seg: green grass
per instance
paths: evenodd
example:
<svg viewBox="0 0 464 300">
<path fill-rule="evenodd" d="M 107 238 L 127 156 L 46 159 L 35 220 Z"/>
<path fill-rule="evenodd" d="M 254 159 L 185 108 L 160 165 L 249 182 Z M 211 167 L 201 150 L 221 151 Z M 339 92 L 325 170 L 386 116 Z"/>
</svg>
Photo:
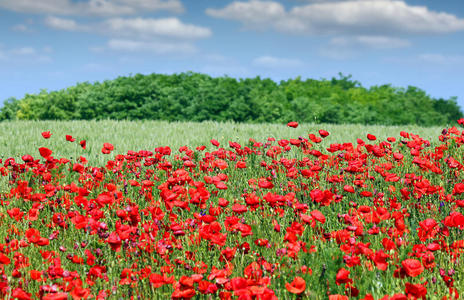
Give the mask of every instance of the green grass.
<svg viewBox="0 0 464 300">
<path fill-rule="evenodd" d="M 29 280 L 29 270 L 47 271 L 50 266 L 39 251 L 52 249 L 60 257 L 63 269 L 77 272 L 82 279 L 86 278 L 90 266 L 71 262 L 69 255 L 85 258 L 84 250 L 102 250 L 97 263 L 106 267 L 109 280 L 97 279 L 94 287 L 84 283 L 95 294 L 100 290 L 113 291 L 109 299 L 141 295 L 156 299 L 168 299 L 174 288 L 167 285 L 155 290 L 147 279 L 141 279 L 136 287 L 118 283 L 123 271 L 128 268 L 138 272 L 149 265 L 152 273 L 165 273 L 160 269 L 168 265 L 158 253 L 140 249 L 126 241 L 121 251 L 112 251 L 105 237 L 75 227 L 73 217 L 76 212 L 93 220 L 99 210 L 105 215 L 100 219 L 108 228 L 107 233 L 118 233 L 116 223 L 122 213 L 136 207 L 140 217 L 135 225 L 124 219 L 123 223 L 145 231 L 144 225 L 157 225 L 152 243 L 165 252 L 168 239 L 163 235 L 172 231 L 171 224 L 182 225 L 186 235 L 177 236 L 166 255 L 174 266 L 175 279 L 197 273 L 191 267 L 199 261 L 209 264 L 205 279 L 212 271 L 212 266 L 223 268 L 226 264 L 220 260 L 222 248 L 240 248 L 231 261 L 234 268 L 231 278 L 244 276 L 246 267 L 263 259 L 273 265 L 272 273 L 267 271 L 272 283 L 271 287 L 281 299 L 326 299 L 327 294 L 344 294 L 346 286 L 335 284 L 337 271 L 345 265 L 342 257 L 346 254 L 330 234 L 347 229 L 348 223 L 341 216 L 347 212 L 366 231 L 375 225 L 354 216 L 353 206 L 387 207 L 390 212 L 402 212 L 408 232 L 401 233 L 406 244 L 384 252 L 390 255 L 387 270 L 369 269 L 371 261 L 367 254 L 360 254 L 361 265 L 350 268 L 350 277 L 361 292 L 360 297 L 370 293 L 376 298 L 405 292 L 405 282 L 418 283 L 429 281 L 427 299 L 438 299 L 449 292 L 439 274 L 439 268 L 455 270 L 455 288 L 464 290 L 462 261 L 453 260 L 446 250 L 435 251 L 436 267 L 423 272 L 419 278 L 394 279 L 393 273 L 410 254 L 414 245 L 427 245 L 431 240 L 421 241 L 416 232 L 419 222 L 431 217 L 439 223 L 450 215 L 454 203 L 439 204 L 440 195 L 436 193 L 415 197 L 416 186 L 404 183 L 411 173 L 422 176 L 433 186 L 444 188 L 443 194 L 452 194 L 454 184 L 462 180 L 445 161 L 450 155 L 462 162 L 463 148 L 457 148 L 455 141 L 442 143 L 446 148 L 440 162 L 444 175 L 422 170 L 415 164 L 409 148 L 399 141 L 400 131 L 415 133 L 437 145 L 442 128 L 367 126 L 356 125 L 302 124 L 295 129 L 280 125 L 258 125 L 208 122 L 192 123 L 91 121 L 68 122 L 18 122 L 0 123 L 2 133 L 0 140 L 1 156 L 18 158 L 27 153 L 39 158 L 38 147 L 47 147 L 53 150 L 55 158 L 86 156 L 90 161 L 89 166 L 102 165 L 117 154 L 132 150 L 152 150 L 159 146 L 171 146 L 175 155 L 179 146 L 187 145 L 192 149 L 203 144 L 211 151 L 210 139 L 215 138 L 226 148 L 229 140 L 245 144 L 249 138 L 264 142 L 269 136 L 278 139 L 304 137 L 321 129 L 329 130 L 330 136 L 314 148 L 328 154 L 329 159 L 316 158 L 295 147 L 276 158 L 261 154 L 265 149 L 244 156 L 248 167 L 244 169 L 235 168 L 236 160 L 222 157 L 219 151 L 210 158 L 203 152 L 196 151 L 191 156 L 197 167 L 185 168 L 193 182 L 185 181 L 156 165 L 143 165 L 144 159 L 134 160 L 128 158 L 122 168 L 104 169 L 98 180 L 92 167 L 80 174 L 74 172 L 66 165 L 51 166 L 31 163 L 26 167 L 8 166 L 6 175 L 0 177 L 0 241 L 25 240 L 25 231 L 35 227 L 44 238 L 57 231 L 59 235 L 46 246 L 29 245 L 5 252 L 13 262 L 13 252 L 18 252 L 29 258 L 31 265 L 22 269 L 22 279 L 9 277 L 11 287 L 18 287 L 25 277 L 29 285 L 22 287 L 28 292 L 37 292 L 42 284 L 51 284 L 62 280 L 50 278 L 44 283 Z M 327 218 L 327 222 L 311 226 L 302 221 L 300 208 L 288 201 L 277 207 L 271 207 L 266 201 L 240 215 L 242 223 L 250 226 L 254 234 L 243 236 L 237 232 L 220 229 L 227 237 L 224 246 L 214 245 L 204 238 L 199 244 L 189 242 L 199 234 L 199 228 L 205 229 L 206 221 L 197 221 L 198 215 L 213 214 L 205 208 L 218 207 L 220 198 L 230 201 L 216 217 L 219 224 L 224 225 L 227 217 L 237 215 L 231 210 L 234 203 L 244 203 L 244 194 L 253 192 L 261 199 L 269 192 L 296 197 L 296 203 L 308 205 L 306 215 L 316 208 Z M 361 175 L 343 171 L 350 161 L 338 153 L 330 154 L 323 150 L 333 143 L 356 142 L 357 137 L 365 140 L 368 133 L 377 135 L 376 144 L 390 136 L 396 137 L 391 150 L 405 154 L 403 162 L 397 162 L 390 152 L 381 158 L 362 149 L 366 156 L 365 170 Z M 210 196 L 203 207 L 189 203 L 189 209 L 174 208 L 168 212 L 162 193 L 169 190 L 188 193 L 191 201 L 196 188 L 195 182 L 205 182 L 207 177 L 218 177 L 227 174 L 227 189 L 220 189 L 211 184 L 205 184 Z M 295 260 L 289 255 L 278 254 L 277 250 L 290 249 L 285 237 L 290 225 L 297 222 L 306 229 L 298 240 L 316 248 L 316 252 L 297 251 Z M 382 242 L 396 226 L 392 216 L 376 224 L 383 230 L 378 234 L 363 234 L 355 237 L 356 242 L 371 243 L 371 251 L 384 249 Z M 316 203 L 309 194 L 316 189 L 343 195 L 342 201 L 333 201 L 327 206 Z M 42 203 L 33 201 L 24 195 L 28 189 L 18 187 L 26 182 L 31 189 L 28 193 L 43 193 L 47 182 L 58 189 Z M 308 287 L 299 298 L 288 293 L 284 284 L 291 282 L 297 276 L 302 276 Z M 107 191 L 109 183 L 113 184 L 122 197 L 111 205 L 98 204 L 98 196 Z M 143 183 L 149 173 L 156 175 L 153 190 L 145 190 L 127 183 L 133 180 Z M 71 183 L 90 192 L 86 198 L 91 205 L 77 204 L 76 193 L 71 190 Z M 386 182 L 376 167 L 387 169 L 386 163 L 392 164 L 391 172 L 396 173 L 402 180 Z M 462 229 L 451 227 L 449 236 L 436 235 L 449 245 L 462 237 Z M 273 189 L 254 188 L 249 179 L 273 178 Z M 17 208 L 27 216 L 32 207 L 39 207 L 35 221 L 22 216 L 14 219 L 12 209 Z M 206 162 L 211 163 L 220 157 L 229 164 L 229 168 L 207 167 Z M 344 184 L 354 186 L 354 180 L 365 182 L 353 194 L 343 191 Z M 181 158 L 172 155 L 166 158 L 175 170 L 184 164 Z M 111 155 L 102 155 L 101 149 L 104 142 L 114 143 L 115 149 Z M 317 165 L 322 167 L 316 174 L 307 179 L 301 171 Z M 163 216 L 143 213 L 156 206 L 162 208 Z M 404 187 L 413 192 L 410 199 L 405 200 L 399 190 Z M 52 218 L 61 213 L 67 225 L 62 227 Z M 187 265 L 182 266 L 179 260 L 185 260 L 187 251 L 195 254 L 195 259 L 187 259 Z M 298 273 L 303 265 L 312 268 L 313 275 Z M 255 244 L 256 239 L 269 239 L 269 246 Z M 11 274 L 15 264 L 10 263 L 5 266 L 5 274 Z M 78 143 L 82 139 L 87 140 L 88 150 L 82 150 Z M 361 191 L 370 191 L 379 196 L 360 197 Z M 47 140 L 40 135 L 44 131 L 52 131 L 52 137 Z M 246 241 L 251 250 L 246 253 L 239 247 Z M 67 133 L 76 138 L 74 143 L 64 141 Z M 44 170 L 53 177 L 46 182 L 42 174 Z M 343 182 L 327 180 L 342 174 Z M 392 206 L 392 199 L 397 197 L 401 207 Z M 133 234 L 134 242 L 144 241 L 137 234 Z M 283 227 L 274 231 L 274 219 Z M 424 158 L 433 149 L 423 148 Z M 288 166 L 293 157 L 295 173 Z M 169 187 L 163 184 L 175 182 L 174 177 L 181 180 Z M 198 299 L 211 299 L 205 295 Z M 461 195 L 453 195 L 453 201 Z M 431 283 L 435 276 L 436 284 Z"/>
<path fill-rule="evenodd" d="M 296 138 L 300 136 L 307 138 L 309 133 L 316 134 L 319 129 L 325 129 L 331 133 L 324 143 L 327 147 L 332 143 L 350 142 L 355 143 L 357 138 L 366 139 L 366 133 L 375 134 L 380 140 L 390 136 L 399 137 L 400 131 L 410 132 L 435 142 L 443 127 L 395 126 L 380 126 L 316 124 L 300 124 L 298 128 L 290 128 L 285 125 L 273 124 L 247 124 L 208 122 L 197 123 L 191 122 L 137 121 L 15 121 L 0 123 L 0 157 L 4 159 L 11 157 L 18 159 L 25 154 L 29 154 L 35 157 L 39 157 L 38 147 L 49 147 L 53 152 L 53 156 L 57 158 L 74 158 L 82 155 L 88 159 L 90 164 L 102 164 L 108 158 L 101 154 L 102 145 L 106 142 L 111 143 L 116 147 L 114 153 L 125 153 L 129 150 L 152 150 L 156 147 L 163 146 L 169 146 L 174 150 L 184 145 L 209 145 L 211 138 L 217 139 L 223 145 L 229 141 L 244 143 L 253 138 L 258 141 L 263 141 L 269 137 L 282 138 Z M 52 137 L 48 140 L 43 139 L 40 133 L 44 131 L 52 131 Z M 87 142 L 87 149 L 83 150 L 77 143 L 84 138 Z M 64 142 L 67 134 L 77 138 L 74 143 Z"/>
</svg>

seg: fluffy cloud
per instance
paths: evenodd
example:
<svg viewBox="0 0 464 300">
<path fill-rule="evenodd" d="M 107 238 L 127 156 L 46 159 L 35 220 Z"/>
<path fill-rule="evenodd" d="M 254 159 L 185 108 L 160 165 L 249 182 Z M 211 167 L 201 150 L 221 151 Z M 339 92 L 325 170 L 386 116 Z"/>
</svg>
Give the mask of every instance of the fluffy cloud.
<svg viewBox="0 0 464 300">
<path fill-rule="evenodd" d="M 133 7 L 138 10 L 148 11 L 165 10 L 179 13 L 184 11 L 184 8 L 180 0 L 163 0 L 165 1 L 159 0 L 119 0 L 114 2 L 117 2 L 129 6 Z"/>
<path fill-rule="evenodd" d="M 101 22 L 85 25 L 79 24 L 72 19 L 50 16 L 45 19 L 45 25 L 54 29 L 69 31 L 83 31 L 90 30 L 95 33 L 103 34 L 115 37 L 127 37 L 141 39 L 150 39 L 156 37 L 161 37 L 175 39 L 192 40 L 211 37 L 212 33 L 209 28 L 184 23 L 179 19 L 174 17 L 157 19 L 153 18 L 111 18 Z"/>
<path fill-rule="evenodd" d="M 102 34 L 110 37 L 110 39 L 105 47 L 93 47 L 94 52 L 102 52 L 106 49 L 131 52 L 151 52 L 161 54 L 173 52 L 178 53 L 193 53 L 196 49 L 193 44 L 193 40 L 211 37 L 212 33 L 209 28 L 184 23 L 177 18 L 161 18 L 157 19 L 151 18 L 111 18 L 97 23 L 82 25 L 71 19 L 60 18 L 56 17 L 46 17 L 45 24 L 50 27 L 55 29 L 69 31 L 83 31 Z"/>
<path fill-rule="evenodd" d="M 179 42 L 174 42 L 160 41 L 156 42 L 150 41 L 139 41 L 133 40 L 115 39 L 111 39 L 108 43 L 108 48 L 112 50 L 128 52 L 150 52 L 158 54 L 181 53 L 192 53 L 196 51 L 195 47 L 191 43 Z"/>
<path fill-rule="evenodd" d="M 115 18 L 107 20 L 104 27 L 112 34 L 117 34 L 129 36 L 134 36 L 134 35 L 143 37 L 158 36 L 183 39 L 197 39 L 210 37 L 212 34 L 211 29 L 189 24 L 182 23 L 178 18 L 169 18 L 156 19 L 148 18 L 135 18 L 131 19 Z"/>
<path fill-rule="evenodd" d="M 464 19 L 460 19 L 452 14 L 431 11 L 426 6 L 415 6 L 409 5 L 403 1 L 383 0 L 341 1 L 322 1 L 296 6 L 287 11 L 279 2 L 252 0 L 247 2 L 234 1 L 222 9 L 207 9 L 206 13 L 213 17 L 239 21 L 248 28 L 271 29 L 278 31 L 305 34 L 344 34 L 367 35 L 418 34 L 426 34 L 430 33 L 437 34 L 464 30 Z"/>
<path fill-rule="evenodd" d="M 86 27 L 78 24 L 75 20 L 62 18 L 51 16 L 50 16 L 45 19 L 45 24 L 50 27 L 56 29 L 70 31 L 75 31 L 82 30 L 86 29 Z"/>
<path fill-rule="evenodd" d="M 71 0 L 0 0 L 0 8 L 22 13 L 65 15 L 97 15 L 104 16 L 131 15 L 140 12 L 164 10 L 178 13 L 183 11 L 184 9 L 180 0 L 93 0 L 89 0 L 76 2 Z"/>
<path fill-rule="evenodd" d="M 261 56 L 256 58 L 251 62 L 255 66 L 267 68 L 291 68 L 300 67 L 304 64 L 303 63 L 302 61 L 296 59 L 282 58 L 271 56 Z"/>
<path fill-rule="evenodd" d="M 274 26 L 274 22 L 286 18 L 287 14 L 284 7 L 279 2 L 258 1 L 242 2 L 234 1 L 226 7 L 222 9 L 207 9 L 206 13 L 213 17 L 225 19 L 234 20 L 241 22 L 247 26 L 258 27 L 263 27 Z"/>
</svg>

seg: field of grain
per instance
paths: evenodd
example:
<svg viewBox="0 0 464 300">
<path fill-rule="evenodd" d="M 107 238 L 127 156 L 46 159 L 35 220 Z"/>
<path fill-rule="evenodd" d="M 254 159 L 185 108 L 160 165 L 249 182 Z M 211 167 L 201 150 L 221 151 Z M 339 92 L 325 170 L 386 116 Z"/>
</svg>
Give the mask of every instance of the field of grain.
<svg viewBox="0 0 464 300">
<path fill-rule="evenodd" d="M 365 139 L 366 133 L 374 134 L 380 139 L 385 139 L 390 136 L 399 136 L 401 131 L 411 132 L 431 141 L 436 141 L 443 128 L 439 127 L 399 126 L 383 126 L 375 125 L 369 126 L 346 124 L 348 125 L 316 124 L 301 124 L 296 128 L 290 128 L 285 125 L 273 124 L 254 124 L 206 122 L 125 121 L 22 121 L 0 122 L 0 158 L 4 159 L 10 157 L 18 158 L 26 153 L 38 157 L 38 147 L 47 146 L 54 149 L 55 157 L 75 158 L 84 155 L 92 163 L 104 163 L 105 157 L 100 155 L 102 145 L 106 142 L 111 143 L 115 146 L 118 153 L 125 153 L 129 150 L 152 150 L 156 147 L 169 146 L 175 149 L 185 145 L 210 145 L 210 139 L 216 139 L 222 144 L 232 141 L 245 144 L 251 137 L 257 141 L 264 141 L 270 137 L 278 139 L 293 138 L 301 136 L 307 138 L 309 133 L 316 133 L 320 128 L 328 131 L 332 134 L 325 139 L 325 144 L 349 142 L 355 143 L 358 138 Z M 41 140 L 41 133 L 45 131 L 50 131 L 53 137 L 48 140 Z M 88 146 L 85 152 L 76 143 L 82 140 L 86 140 Z M 73 136 L 77 142 L 73 143 L 64 143 L 66 134 Z"/>
</svg>

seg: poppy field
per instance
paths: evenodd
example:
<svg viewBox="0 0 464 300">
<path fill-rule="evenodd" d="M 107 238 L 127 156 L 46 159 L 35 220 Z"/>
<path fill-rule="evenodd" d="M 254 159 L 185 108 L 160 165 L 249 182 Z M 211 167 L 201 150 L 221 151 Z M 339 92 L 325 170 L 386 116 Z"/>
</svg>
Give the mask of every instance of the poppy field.
<svg viewBox="0 0 464 300">
<path fill-rule="evenodd" d="M 119 151 L 122 140 L 97 143 L 82 133 L 59 133 L 53 129 L 36 129 L 33 145 L 17 157 L 2 157 L 0 163 L 0 293 L 3 298 L 18 299 L 318 299 L 460 299 L 464 286 L 464 266 L 461 255 L 464 251 L 464 147 L 463 118 L 453 126 L 435 131 L 433 139 L 405 129 L 384 137 L 367 127 L 359 131 L 331 130 L 330 126 L 320 125 L 302 134 L 302 126 L 295 122 L 288 123 L 283 136 L 254 137 L 224 140 L 219 131 L 215 137 L 204 127 L 208 142 L 185 144 L 186 139 L 146 149 L 136 143 L 131 146 L 137 150 Z M 135 135 L 146 131 L 141 127 Z"/>
</svg>

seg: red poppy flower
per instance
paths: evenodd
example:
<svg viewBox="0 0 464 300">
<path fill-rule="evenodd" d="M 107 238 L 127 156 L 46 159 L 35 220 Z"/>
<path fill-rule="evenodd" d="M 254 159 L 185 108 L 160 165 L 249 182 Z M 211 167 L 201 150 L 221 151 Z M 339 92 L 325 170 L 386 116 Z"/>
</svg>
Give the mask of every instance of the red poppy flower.
<svg viewBox="0 0 464 300">
<path fill-rule="evenodd" d="M 195 290 L 191 288 L 188 288 L 184 290 L 174 290 L 174 291 L 171 295 L 171 299 L 189 299 L 194 297 L 196 293 L 195 294 Z"/>
<path fill-rule="evenodd" d="M 297 128 L 299 124 L 297 123 L 299 122 L 289 122 L 287 125 L 288 127 Z"/>
<path fill-rule="evenodd" d="M 110 152 L 114 150 L 114 146 L 112 144 L 108 143 L 105 143 L 104 142 L 103 147 L 101 151 L 103 154 L 107 154 L 112 153 Z"/>
<path fill-rule="evenodd" d="M 430 231 L 434 229 L 434 227 L 438 225 L 438 224 L 435 219 L 430 218 L 428 218 L 424 220 L 420 222 L 419 221 L 419 226 L 425 231 Z"/>
<path fill-rule="evenodd" d="M 5 265 L 10 264 L 11 260 L 5 255 L 2 253 L 0 253 L 0 264 L 1 264 Z"/>
<path fill-rule="evenodd" d="M 27 162 L 31 162 L 35 159 L 30 155 L 27 154 L 22 156 L 22 160 L 27 163 Z"/>
<path fill-rule="evenodd" d="M 222 190 L 226 190 L 228 188 L 226 184 L 224 182 L 220 181 L 219 182 L 215 182 L 214 184 L 217 189 Z"/>
<path fill-rule="evenodd" d="M 247 289 L 248 285 L 247 281 L 245 278 L 239 277 L 235 277 L 237 278 L 232 278 L 230 282 L 231 282 L 232 290 L 236 291 L 237 290 Z"/>
<path fill-rule="evenodd" d="M 424 268 L 421 262 L 415 259 L 404 259 L 406 260 L 402 261 L 402 266 L 408 276 L 415 277 L 421 274 L 424 270 Z"/>
<path fill-rule="evenodd" d="M 374 262 L 377 268 L 383 271 L 387 270 L 388 264 L 386 261 L 386 260 L 389 256 L 381 250 L 377 250 L 374 257 Z"/>
<path fill-rule="evenodd" d="M 460 194 L 464 193 L 464 183 L 462 182 L 460 183 L 455 184 L 453 191 L 453 194 Z"/>
<path fill-rule="evenodd" d="M 346 268 L 342 268 L 337 272 L 336 279 L 336 284 L 339 285 L 343 283 L 346 283 L 353 282 L 353 280 L 349 278 L 350 273 L 351 272 L 345 269 Z"/>
<path fill-rule="evenodd" d="M 40 239 L 40 233 L 37 229 L 33 228 L 29 228 L 31 229 L 26 230 L 25 235 L 29 242 L 32 243 L 37 243 Z"/>
<path fill-rule="evenodd" d="M 337 294 L 335 295 L 329 295 L 329 300 L 346 300 L 350 299 L 348 297 L 344 295 Z"/>
<path fill-rule="evenodd" d="M 223 207 L 227 207 L 229 205 L 229 201 L 223 198 L 219 198 L 219 203 L 218 201 L 219 206 Z"/>
<path fill-rule="evenodd" d="M 166 283 L 163 276 L 159 274 L 153 273 L 151 275 L 150 273 L 149 280 L 150 282 L 154 288 L 158 288 L 165 284 Z"/>
<path fill-rule="evenodd" d="M 408 133 L 404 131 L 400 131 L 400 136 L 406 138 L 410 138 L 409 133 Z"/>
<path fill-rule="evenodd" d="M 294 280 L 290 283 L 286 283 L 285 285 L 287 290 L 291 293 L 296 294 L 300 294 L 304 292 L 306 288 L 306 283 L 304 279 L 298 276 L 294 278 Z"/>
<path fill-rule="evenodd" d="M 311 216 L 316 220 L 322 223 L 323 225 L 326 221 L 326 219 L 324 215 L 318 210 L 314 210 L 310 212 Z"/>
<path fill-rule="evenodd" d="M 7 212 L 9 216 L 17 221 L 21 220 L 24 215 L 24 211 L 23 213 L 19 208 L 15 207 L 14 208 L 7 210 Z"/>
<path fill-rule="evenodd" d="M 104 148 L 110 150 L 110 151 L 114 150 L 114 146 L 110 143 L 104 143 L 103 146 Z"/>
<path fill-rule="evenodd" d="M 42 297 L 43 300 L 67 300 L 68 298 L 68 294 L 63 292 L 58 292 L 56 293 L 51 293 L 47 294 Z"/>
<path fill-rule="evenodd" d="M 367 134 L 367 138 L 368 140 L 375 141 L 376 140 L 376 136 L 375 136 L 371 134 Z"/>
<path fill-rule="evenodd" d="M 32 270 L 30 270 L 30 276 L 32 280 L 40 281 L 42 278 L 42 271 Z"/>
<path fill-rule="evenodd" d="M 354 187 L 347 185 L 344 186 L 344 191 L 346 192 L 353 193 L 355 192 Z"/>
<path fill-rule="evenodd" d="M 46 132 L 42 132 L 41 135 L 44 137 L 42 138 L 48 139 L 50 138 L 52 134 L 51 133 L 50 131 L 44 131 Z"/>
<path fill-rule="evenodd" d="M 79 143 L 83 149 L 86 149 L 86 140 L 81 140 Z"/>
<path fill-rule="evenodd" d="M 228 166 L 227 162 L 221 159 L 216 159 L 218 160 L 213 161 L 212 166 L 215 167 L 216 167 L 222 170 L 226 169 Z"/>
<path fill-rule="evenodd" d="M 236 170 L 237 168 L 242 169 L 243 169 L 247 167 L 246 164 L 246 162 L 242 160 L 241 160 L 237 162 L 235 166 Z"/>
<path fill-rule="evenodd" d="M 280 232 L 281 228 L 279 222 L 278 224 L 277 220 L 273 219 L 272 222 L 272 223 L 274 226 L 274 231 L 279 232 Z"/>
<path fill-rule="evenodd" d="M 212 145 L 217 146 L 215 147 L 219 147 L 219 145 L 220 145 L 218 141 L 214 139 L 211 139 L 210 141 Z"/>
<path fill-rule="evenodd" d="M 32 299 L 31 295 L 33 294 L 29 293 L 28 293 L 23 290 L 20 288 L 15 288 L 12 293 L 11 296 L 12 298 L 20 300 L 27 300 Z"/>
<path fill-rule="evenodd" d="M 425 299 L 427 292 L 427 291 L 426 287 L 420 284 L 416 284 L 406 283 L 405 286 L 405 294 L 410 297 L 411 296 L 415 298 L 416 299 L 423 298 Z"/>
<path fill-rule="evenodd" d="M 53 151 L 45 147 L 41 147 L 40 149 L 39 147 L 39 152 L 42 157 L 47 158 L 51 156 L 52 152 Z"/>
<path fill-rule="evenodd" d="M 319 133 L 321 136 L 322 137 L 324 138 L 328 136 L 329 134 L 330 133 L 325 130 L 321 129 L 320 128 Z"/>
<path fill-rule="evenodd" d="M 71 135 L 66 135 L 66 141 L 73 142 L 75 141 L 75 137 L 74 139 Z"/>
<path fill-rule="evenodd" d="M 122 244 L 122 242 L 119 236 L 116 232 L 112 232 L 109 236 L 107 240 L 108 243 L 113 251 L 118 252 L 120 251 Z"/>
<path fill-rule="evenodd" d="M 372 192 L 368 191 L 362 191 L 360 194 L 360 196 L 365 197 L 371 197 L 373 196 Z"/>
<path fill-rule="evenodd" d="M 258 182 L 258 186 L 261 188 L 266 189 L 271 189 L 275 186 L 274 185 L 271 181 L 269 181 L 265 178 L 260 178 Z"/>
<path fill-rule="evenodd" d="M 403 155 L 403 154 L 395 152 L 394 154 L 393 152 L 393 156 L 395 160 L 402 160 L 404 156 Z"/>
</svg>

